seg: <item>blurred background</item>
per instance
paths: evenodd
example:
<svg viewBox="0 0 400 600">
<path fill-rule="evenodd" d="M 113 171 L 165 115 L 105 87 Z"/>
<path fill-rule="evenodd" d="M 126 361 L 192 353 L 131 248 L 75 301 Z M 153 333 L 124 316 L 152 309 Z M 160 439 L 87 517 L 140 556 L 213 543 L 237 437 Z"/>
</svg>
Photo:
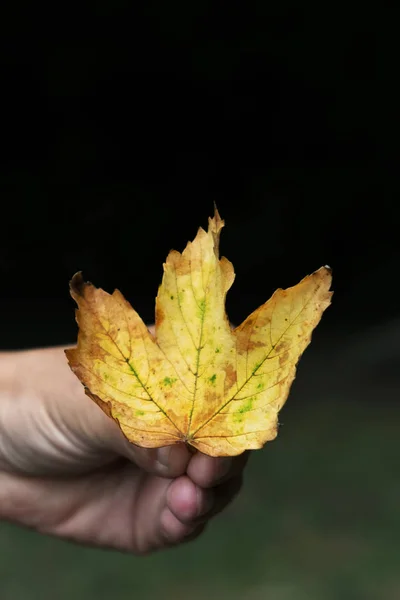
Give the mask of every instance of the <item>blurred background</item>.
<svg viewBox="0 0 400 600">
<path fill-rule="evenodd" d="M 182 249 L 200 225 L 205 227 L 215 201 L 225 222 L 220 251 L 233 262 L 237 277 L 226 303 L 231 321 L 239 323 L 279 287 L 289 287 L 325 263 L 333 268 L 335 296 L 303 358 L 288 402 L 282 412 L 279 438 L 252 456 L 243 493 L 226 513 L 213 522 L 200 541 L 144 559 L 72 545 L 4 524 L 0 525 L 0 595 L 2 600 L 179 599 L 282 600 L 392 600 L 400 598 L 400 459 L 400 317 L 397 275 L 400 251 L 395 205 L 399 198 L 398 145 L 389 148 L 399 128 L 391 79 L 396 55 L 391 47 L 391 25 L 372 6 L 349 4 L 234 2 L 222 7 L 217 3 L 150 0 L 142 5 L 117 0 L 67 7 L 5 2 L 0 20 L 2 111 L 1 126 L 0 348 L 15 349 L 75 342 L 77 329 L 67 283 L 75 272 L 110 292 L 117 286 L 147 322 L 154 321 L 154 301 L 168 250 Z"/>
</svg>

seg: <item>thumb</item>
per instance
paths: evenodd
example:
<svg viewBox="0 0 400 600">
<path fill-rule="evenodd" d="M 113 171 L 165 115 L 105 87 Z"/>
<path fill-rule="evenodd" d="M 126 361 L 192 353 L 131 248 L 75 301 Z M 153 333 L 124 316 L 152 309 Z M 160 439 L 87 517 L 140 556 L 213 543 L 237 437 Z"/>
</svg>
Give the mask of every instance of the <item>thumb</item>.
<svg viewBox="0 0 400 600">
<path fill-rule="evenodd" d="M 108 407 L 100 408 L 98 398 L 94 401 L 86 397 L 85 412 L 80 412 L 81 416 L 85 415 L 84 421 L 86 425 L 84 437 L 94 446 L 101 447 L 103 451 L 109 452 L 126 458 L 148 473 L 160 476 L 172 478 L 185 474 L 191 455 L 185 443 L 178 443 L 173 445 L 157 448 L 144 448 L 132 443 L 126 438 L 118 424 L 112 417 Z"/>
</svg>

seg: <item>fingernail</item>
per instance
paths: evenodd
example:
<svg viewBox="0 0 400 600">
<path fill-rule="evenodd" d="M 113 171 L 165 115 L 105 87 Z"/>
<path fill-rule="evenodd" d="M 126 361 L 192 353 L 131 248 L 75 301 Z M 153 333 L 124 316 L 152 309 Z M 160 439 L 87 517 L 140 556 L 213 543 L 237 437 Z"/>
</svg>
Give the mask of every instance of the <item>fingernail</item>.
<svg viewBox="0 0 400 600">
<path fill-rule="evenodd" d="M 170 454 L 172 449 L 172 445 L 167 447 L 163 447 L 158 450 L 157 454 L 157 458 L 158 462 L 162 464 L 163 466 L 168 467 L 170 466 Z"/>
</svg>

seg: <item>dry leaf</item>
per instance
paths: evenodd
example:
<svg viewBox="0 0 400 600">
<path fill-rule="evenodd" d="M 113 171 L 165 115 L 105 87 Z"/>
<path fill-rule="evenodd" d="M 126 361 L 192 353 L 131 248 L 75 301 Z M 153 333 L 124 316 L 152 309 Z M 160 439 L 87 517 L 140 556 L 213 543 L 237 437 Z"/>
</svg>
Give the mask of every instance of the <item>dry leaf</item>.
<svg viewBox="0 0 400 600">
<path fill-rule="evenodd" d="M 233 265 L 225 258 L 219 259 L 218 250 L 220 232 L 224 224 L 216 210 L 214 217 L 209 219 L 208 233 L 200 228 L 195 239 L 182 253 L 171 251 L 164 266 L 163 280 L 157 295 L 155 337 L 151 334 L 139 316 L 118 290 L 111 295 L 83 281 L 80 272 L 71 280 L 71 294 L 78 304 L 77 319 L 79 326 L 78 347 L 66 352 L 71 368 L 84 385 L 86 393 L 111 417 L 116 420 L 129 441 L 143 447 L 156 447 L 185 442 L 211 456 L 237 455 L 248 449 L 257 449 L 277 435 L 277 416 L 285 401 L 295 375 L 296 363 L 311 339 L 311 334 L 330 302 L 331 273 L 327 266 L 304 278 L 297 286 L 284 290 L 278 289 L 268 301 L 256 310 L 236 329 L 232 330 L 225 312 L 225 297 L 234 280 Z"/>
</svg>

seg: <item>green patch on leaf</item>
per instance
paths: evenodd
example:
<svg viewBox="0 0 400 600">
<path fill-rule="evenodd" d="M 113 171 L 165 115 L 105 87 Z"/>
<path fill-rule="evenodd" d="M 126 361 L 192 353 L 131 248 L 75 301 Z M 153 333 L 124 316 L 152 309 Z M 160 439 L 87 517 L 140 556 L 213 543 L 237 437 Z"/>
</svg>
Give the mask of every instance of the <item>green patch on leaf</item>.
<svg viewBox="0 0 400 600">
<path fill-rule="evenodd" d="M 242 422 L 243 420 L 243 416 L 240 412 L 236 412 L 232 414 L 233 422 L 238 423 Z"/>
<path fill-rule="evenodd" d="M 252 411 L 254 398 L 252 397 L 253 398 L 249 398 L 246 403 L 241 406 L 238 410 L 239 414 L 243 414 L 251 410 Z"/>
<path fill-rule="evenodd" d="M 171 386 L 178 380 L 175 378 L 165 377 L 163 380 L 163 384 L 166 386 L 172 387 Z"/>
<path fill-rule="evenodd" d="M 199 301 L 198 308 L 198 314 L 200 319 L 203 319 L 204 317 L 206 307 L 206 303 L 205 299 L 203 299 Z"/>
</svg>

